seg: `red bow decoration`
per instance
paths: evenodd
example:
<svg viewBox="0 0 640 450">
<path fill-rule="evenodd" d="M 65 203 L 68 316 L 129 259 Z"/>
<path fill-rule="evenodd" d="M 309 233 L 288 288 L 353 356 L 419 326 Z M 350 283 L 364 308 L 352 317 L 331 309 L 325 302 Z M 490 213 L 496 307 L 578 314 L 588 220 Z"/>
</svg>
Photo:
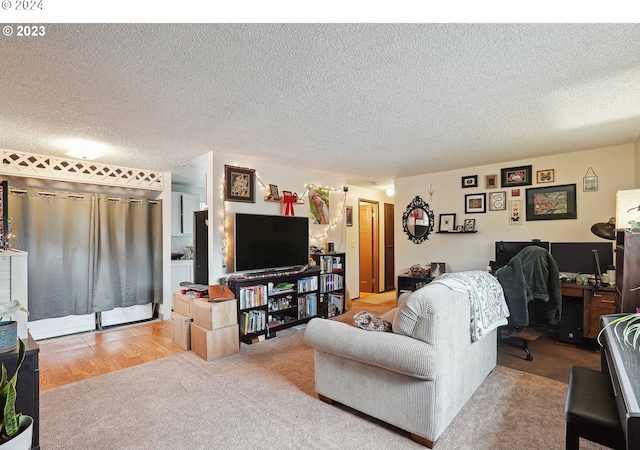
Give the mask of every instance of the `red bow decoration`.
<svg viewBox="0 0 640 450">
<path fill-rule="evenodd" d="M 294 204 L 296 199 L 295 199 L 294 195 L 288 193 L 284 195 L 283 201 L 285 205 L 285 216 L 295 216 L 293 204 Z"/>
</svg>

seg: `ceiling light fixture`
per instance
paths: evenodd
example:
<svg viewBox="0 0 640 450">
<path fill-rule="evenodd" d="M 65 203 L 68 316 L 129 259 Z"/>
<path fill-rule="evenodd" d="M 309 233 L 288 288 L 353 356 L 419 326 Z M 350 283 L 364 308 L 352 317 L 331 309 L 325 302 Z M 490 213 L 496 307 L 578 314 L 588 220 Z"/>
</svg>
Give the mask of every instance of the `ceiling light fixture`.
<svg viewBox="0 0 640 450">
<path fill-rule="evenodd" d="M 102 154 L 98 152 L 94 151 L 84 150 L 73 150 L 68 152 L 64 154 L 73 158 L 87 160 L 93 160 L 101 156 Z"/>
<path fill-rule="evenodd" d="M 395 191 L 394 188 L 391 187 L 387 189 L 386 192 L 387 195 L 390 196 L 390 197 L 395 195 Z"/>
<path fill-rule="evenodd" d="M 66 151 L 65 154 L 73 158 L 85 160 L 93 160 L 103 155 L 108 152 L 108 146 L 97 142 L 83 139 L 73 138 L 58 139 L 58 146 Z"/>
</svg>

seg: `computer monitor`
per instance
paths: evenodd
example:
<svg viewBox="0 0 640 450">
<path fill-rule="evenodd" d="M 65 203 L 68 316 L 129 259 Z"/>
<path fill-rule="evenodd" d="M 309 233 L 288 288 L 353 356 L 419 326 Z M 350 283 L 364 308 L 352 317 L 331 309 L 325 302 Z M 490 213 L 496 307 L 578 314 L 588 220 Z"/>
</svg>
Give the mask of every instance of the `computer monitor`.
<svg viewBox="0 0 640 450">
<path fill-rule="evenodd" d="M 599 267 L 606 271 L 609 265 L 613 265 L 613 242 L 553 242 L 551 245 L 551 253 L 558 264 L 559 271 L 565 273 L 599 274 L 593 249 L 599 258 Z"/>
</svg>

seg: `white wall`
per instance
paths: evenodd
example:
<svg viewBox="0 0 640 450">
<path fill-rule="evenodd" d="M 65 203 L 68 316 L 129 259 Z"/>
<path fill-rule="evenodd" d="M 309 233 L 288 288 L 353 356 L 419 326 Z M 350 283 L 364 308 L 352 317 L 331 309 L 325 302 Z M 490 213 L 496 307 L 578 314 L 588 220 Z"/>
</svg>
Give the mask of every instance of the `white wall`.
<svg viewBox="0 0 640 450">
<path fill-rule="evenodd" d="M 525 160 L 516 160 L 472 168 L 409 177 L 395 180 L 395 225 L 396 273 L 402 273 L 412 265 L 441 261 L 447 263 L 447 271 L 459 271 L 477 269 L 484 270 L 494 257 L 494 241 L 527 241 L 533 239 L 561 242 L 604 241 L 590 232 L 590 226 L 597 222 L 605 222 L 615 215 L 615 191 L 635 188 L 635 173 L 634 144 L 616 146 Z M 464 199 L 466 194 L 485 193 L 502 190 L 507 191 L 507 201 L 512 199 L 510 189 L 499 188 L 491 190 L 485 189 L 485 175 L 497 174 L 499 179 L 501 168 L 515 167 L 532 164 L 534 185 L 520 187 L 520 199 L 526 204 L 525 188 L 575 183 L 577 195 L 577 220 L 524 221 L 521 225 L 510 225 L 508 211 L 491 211 L 481 214 L 465 214 Z M 408 240 L 401 227 L 402 214 L 409 203 L 418 194 L 431 206 L 435 216 L 435 231 L 423 244 L 415 244 Z M 437 234 L 439 213 L 456 213 L 456 224 L 462 224 L 465 218 L 476 219 L 477 234 Z M 599 187 L 596 192 L 583 192 L 582 186 L 583 178 L 591 166 L 598 177 Z M 535 171 L 555 168 L 555 184 L 535 184 Z M 478 175 L 478 188 L 461 188 L 461 176 Z M 435 192 L 431 201 L 428 192 L 430 184 Z"/>
</svg>

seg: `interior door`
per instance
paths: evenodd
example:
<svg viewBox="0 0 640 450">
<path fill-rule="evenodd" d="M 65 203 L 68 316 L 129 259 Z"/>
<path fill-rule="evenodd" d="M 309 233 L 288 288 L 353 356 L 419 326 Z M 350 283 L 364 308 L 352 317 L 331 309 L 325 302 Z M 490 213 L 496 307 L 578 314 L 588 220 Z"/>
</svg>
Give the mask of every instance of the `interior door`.
<svg viewBox="0 0 640 450">
<path fill-rule="evenodd" d="M 390 290 L 394 288 L 395 284 L 395 268 L 394 263 L 395 259 L 394 242 L 394 205 L 386 203 L 384 205 L 384 245 L 385 251 L 384 260 L 385 290 Z"/>
<path fill-rule="evenodd" d="M 360 254 L 359 258 L 360 266 L 360 292 L 372 293 L 374 281 L 373 264 L 373 233 L 372 229 L 373 215 L 372 205 L 368 203 L 359 203 L 359 225 L 360 229 L 359 236 L 359 242 Z"/>
</svg>

